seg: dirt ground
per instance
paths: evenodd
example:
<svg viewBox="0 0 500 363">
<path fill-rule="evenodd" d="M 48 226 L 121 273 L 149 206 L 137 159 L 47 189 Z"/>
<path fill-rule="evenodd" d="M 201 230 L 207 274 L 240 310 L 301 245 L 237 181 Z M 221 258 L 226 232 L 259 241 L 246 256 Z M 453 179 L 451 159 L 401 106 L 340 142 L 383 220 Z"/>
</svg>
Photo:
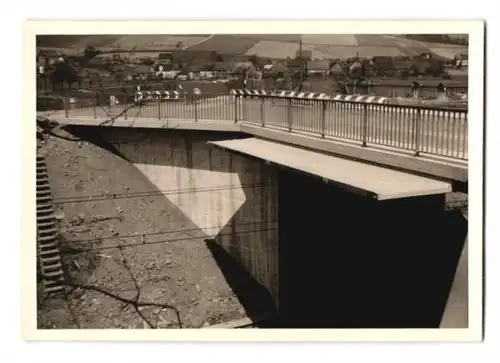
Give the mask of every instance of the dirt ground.
<svg viewBox="0 0 500 363">
<path fill-rule="evenodd" d="M 61 252 L 69 285 L 66 297 L 46 299 L 39 293 L 38 308 L 38 328 L 196 328 L 241 318 L 247 316 L 244 308 L 227 282 L 218 264 L 205 244 L 203 232 L 184 224 L 186 219 L 179 210 L 155 190 L 146 178 L 132 165 L 109 151 L 84 141 L 70 141 L 50 136 L 40 147 L 39 154 L 45 154 L 61 237 Z M 124 195 L 129 190 L 143 190 L 142 197 L 113 198 L 113 194 Z M 58 134 L 69 138 L 74 137 L 60 130 Z"/>
</svg>

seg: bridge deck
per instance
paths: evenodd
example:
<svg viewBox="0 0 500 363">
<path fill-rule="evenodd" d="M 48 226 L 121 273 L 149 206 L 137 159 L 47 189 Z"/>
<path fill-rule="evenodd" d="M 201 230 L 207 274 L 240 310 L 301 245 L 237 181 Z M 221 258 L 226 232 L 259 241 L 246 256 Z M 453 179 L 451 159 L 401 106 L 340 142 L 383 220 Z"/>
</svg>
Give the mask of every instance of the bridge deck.
<svg viewBox="0 0 500 363">
<path fill-rule="evenodd" d="M 452 191 L 452 185 L 448 183 L 385 168 L 311 151 L 296 147 L 256 138 L 208 142 L 217 147 L 253 157 L 320 177 L 357 193 L 369 196 L 380 200 L 384 200 L 438 194 L 444 194 Z"/>
<path fill-rule="evenodd" d="M 223 95 L 191 102 L 178 101 L 162 102 L 146 105 L 135 105 L 95 106 L 83 108 L 72 108 L 65 111 L 49 111 L 37 113 L 63 124 L 168 129 L 222 131 L 240 131 L 254 136 L 348 157 L 358 161 L 374 163 L 420 174 L 467 183 L 468 137 L 467 133 L 468 115 L 466 110 L 448 110 L 427 108 L 294 99 L 268 98 L 264 97 L 242 98 Z"/>
</svg>

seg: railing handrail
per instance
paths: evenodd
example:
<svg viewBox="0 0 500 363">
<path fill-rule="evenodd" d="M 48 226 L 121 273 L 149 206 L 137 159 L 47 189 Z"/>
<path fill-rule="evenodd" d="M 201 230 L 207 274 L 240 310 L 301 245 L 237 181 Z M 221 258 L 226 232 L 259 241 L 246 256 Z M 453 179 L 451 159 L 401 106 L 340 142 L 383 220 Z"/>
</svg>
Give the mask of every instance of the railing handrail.
<svg viewBox="0 0 500 363">
<path fill-rule="evenodd" d="M 220 94 L 219 97 L 224 96 L 242 98 L 251 98 L 286 99 L 319 103 L 325 103 L 350 104 L 364 106 L 370 106 L 374 107 L 413 110 L 420 110 L 442 112 L 468 113 L 468 107 L 463 107 L 462 105 L 444 104 L 437 105 L 425 104 L 402 104 L 382 103 L 347 100 L 327 98 L 313 99 L 315 98 L 301 98 L 296 96 L 284 95 L 268 94 L 264 95 L 260 94 Z M 215 95 L 202 94 L 198 96 L 202 99 Z M 71 97 L 67 96 L 60 96 L 60 99 L 66 102 Z M 45 96 L 41 95 L 37 97 L 37 99 L 41 98 L 45 98 Z M 125 95 L 128 97 L 133 97 L 133 95 Z M 88 97 L 87 99 L 92 99 L 92 97 Z"/>
</svg>

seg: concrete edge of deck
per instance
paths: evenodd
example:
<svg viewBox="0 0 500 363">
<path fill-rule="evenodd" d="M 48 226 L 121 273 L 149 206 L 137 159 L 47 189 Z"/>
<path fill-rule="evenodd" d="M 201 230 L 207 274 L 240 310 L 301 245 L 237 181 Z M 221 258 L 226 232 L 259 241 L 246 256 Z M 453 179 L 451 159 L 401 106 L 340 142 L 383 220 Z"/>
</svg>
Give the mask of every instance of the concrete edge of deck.
<svg viewBox="0 0 500 363">
<path fill-rule="evenodd" d="M 82 117 L 74 118 L 56 117 L 44 116 L 52 120 L 57 122 L 61 125 L 88 126 L 111 127 L 136 128 L 168 129 L 191 130 L 216 131 L 241 132 L 241 128 L 240 125 L 234 122 L 227 121 L 218 123 L 213 120 L 200 120 L 197 122 L 190 122 L 181 121 L 178 119 L 163 119 L 159 120 L 154 118 L 142 118 L 134 120 L 133 118 L 118 118 L 111 121 L 105 118 Z"/>
<path fill-rule="evenodd" d="M 111 121 L 104 118 L 95 118 L 91 116 L 82 116 L 71 118 L 59 115 L 53 116 L 40 113 L 39 116 L 45 117 L 63 125 L 113 127 L 127 127 L 165 129 L 213 131 L 232 132 L 240 132 L 266 139 L 349 158 L 355 160 L 367 162 L 403 170 L 464 183 L 468 183 L 468 166 L 466 161 L 454 160 L 443 160 L 426 157 L 416 157 L 408 153 L 375 147 L 364 147 L 353 142 L 327 139 L 291 132 L 269 128 L 243 122 L 222 121 L 218 122 L 214 120 L 184 121 L 177 119 L 161 119 L 141 117 L 137 119 L 129 118 L 118 118 Z"/>
<path fill-rule="evenodd" d="M 417 173 L 449 179 L 464 182 L 468 182 L 468 167 L 466 163 L 450 163 L 439 160 L 435 160 L 430 158 L 418 157 L 397 152 L 370 147 L 365 147 L 351 143 L 322 139 L 294 133 L 266 128 L 245 124 L 241 124 L 241 131 L 258 137 L 298 146 L 310 149 L 346 157 L 361 161 L 384 165 L 398 169 L 412 171 Z"/>
<path fill-rule="evenodd" d="M 326 182 L 332 183 L 351 192 L 379 200 L 389 200 L 432 195 L 445 194 L 452 191 L 452 186 L 450 182 L 445 182 L 405 172 L 348 159 L 277 142 L 256 137 L 235 140 L 211 141 L 207 144 L 232 152 L 245 155 L 262 160 L 269 164 L 273 164 L 292 169 L 322 178 Z"/>
</svg>

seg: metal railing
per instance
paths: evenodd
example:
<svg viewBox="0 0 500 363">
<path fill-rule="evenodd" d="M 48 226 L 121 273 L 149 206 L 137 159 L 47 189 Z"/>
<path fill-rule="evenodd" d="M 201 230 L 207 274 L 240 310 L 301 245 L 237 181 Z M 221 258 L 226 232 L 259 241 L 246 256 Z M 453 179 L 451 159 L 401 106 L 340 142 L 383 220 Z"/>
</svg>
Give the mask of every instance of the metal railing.
<svg viewBox="0 0 500 363">
<path fill-rule="evenodd" d="M 388 97 L 407 97 L 413 95 L 413 89 L 411 85 L 399 85 L 395 84 L 393 85 L 389 84 L 385 85 L 376 85 L 372 86 L 364 85 L 359 85 L 354 88 L 351 84 L 348 88 L 356 93 L 367 94 Z M 421 86 L 419 90 L 419 95 L 422 97 L 429 98 L 436 97 L 438 94 L 437 84 L 434 86 Z M 468 94 L 468 85 L 453 85 L 451 86 L 446 86 L 446 92 L 447 96 L 451 96 L 454 94 Z"/>
<path fill-rule="evenodd" d="M 117 96 L 118 104 L 108 105 L 109 99 L 98 98 L 91 106 L 75 103 L 71 104 L 65 99 L 65 117 L 92 116 L 97 119 L 121 118 L 128 119 L 153 118 L 159 120 L 176 120 L 180 122 L 238 123 L 243 122 L 326 139 L 339 139 L 355 142 L 365 147 L 376 145 L 414 152 L 415 157 L 423 153 L 464 160 L 468 160 L 468 110 L 462 106 L 429 106 L 374 104 L 361 102 L 305 99 L 287 97 L 269 96 L 200 95 L 195 98 L 191 96 L 187 99 L 154 100 L 144 104 L 134 104 L 130 97 Z"/>
</svg>

